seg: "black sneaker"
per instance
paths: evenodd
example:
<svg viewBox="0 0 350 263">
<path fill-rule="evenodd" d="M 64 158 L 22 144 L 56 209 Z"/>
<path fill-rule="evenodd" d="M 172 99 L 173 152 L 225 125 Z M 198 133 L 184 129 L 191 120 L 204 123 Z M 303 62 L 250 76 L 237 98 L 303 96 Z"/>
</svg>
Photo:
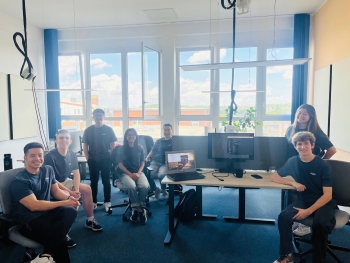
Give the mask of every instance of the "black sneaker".
<svg viewBox="0 0 350 263">
<path fill-rule="evenodd" d="M 76 246 L 76 242 L 75 244 L 74 240 L 71 239 L 67 233 L 66 238 L 66 244 L 68 248 L 72 248 Z"/>
<path fill-rule="evenodd" d="M 133 210 L 132 213 L 131 217 L 130 218 L 131 221 L 136 222 L 137 222 L 137 220 L 139 213 L 137 210 Z"/>
<path fill-rule="evenodd" d="M 143 209 L 143 212 L 139 212 L 140 222 L 141 224 L 145 224 L 147 221 L 146 211 L 147 210 Z"/>
<path fill-rule="evenodd" d="M 102 228 L 95 219 L 94 217 L 92 221 L 90 221 L 86 220 L 86 222 L 85 227 L 90 229 L 94 231 L 101 231 L 102 229 Z"/>
</svg>

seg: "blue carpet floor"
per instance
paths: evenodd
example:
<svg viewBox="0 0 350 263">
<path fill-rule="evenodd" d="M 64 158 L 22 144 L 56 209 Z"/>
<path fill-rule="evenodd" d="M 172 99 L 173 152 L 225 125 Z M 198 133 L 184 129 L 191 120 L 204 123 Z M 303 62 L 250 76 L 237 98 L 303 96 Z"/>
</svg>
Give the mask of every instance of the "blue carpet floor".
<svg viewBox="0 0 350 263">
<path fill-rule="evenodd" d="M 215 214 L 219 217 L 215 220 L 196 220 L 186 224 L 180 223 L 170 245 L 164 245 L 164 240 L 168 227 L 168 207 L 164 199 L 157 201 L 150 199 L 150 207 L 153 214 L 144 225 L 136 224 L 129 221 L 123 223 L 122 218 L 123 208 L 116 208 L 111 215 L 106 214 L 102 205 L 95 210 L 95 217 L 103 228 L 102 232 L 96 233 L 83 227 L 86 219 L 84 210 L 80 207 L 78 217 L 70 232 L 71 238 L 75 240 L 78 246 L 69 250 L 72 262 L 92 263 L 101 262 L 151 262 L 155 263 L 174 262 L 209 262 L 264 262 L 271 263 L 278 257 L 279 239 L 277 225 L 237 223 L 226 222 L 222 217 L 226 215 L 238 216 L 238 189 L 222 189 L 208 187 L 203 189 L 203 213 Z M 276 220 L 280 209 L 280 190 L 260 189 L 247 190 L 246 213 L 248 217 L 271 218 Z M 0 262 L 21 262 L 24 249 L 19 246 L 12 244 L 6 245 L 0 241 Z M 334 232 L 331 236 L 332 243 L 350 247 L 350 227 L 345 227 Z M 112 188 L 112 204 L 121 203 L 128 196 L 115 188 Z M 350 262 L 347 252 L 335 252 L 345 262 Z M 99 190 L 99 201 L 103 201 L 103 194 L 101 184 Z M 307 249 L 309 245 L 301 245 L 302 249 Z M 329 262 L 334 262 L 329 255 Z M 306 258 L 311 262 L 311 257 Z M 185 190 L 190 188 L 185 186 Z M 296 258 L 295 262 L 299 262 Z"/>
</svg>

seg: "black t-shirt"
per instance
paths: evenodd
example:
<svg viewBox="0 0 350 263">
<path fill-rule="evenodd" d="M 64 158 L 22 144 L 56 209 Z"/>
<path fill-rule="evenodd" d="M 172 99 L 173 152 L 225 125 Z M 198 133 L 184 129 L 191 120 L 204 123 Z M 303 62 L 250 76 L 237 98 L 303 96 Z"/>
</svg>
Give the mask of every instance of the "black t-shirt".
<svg viewBox="0 0 350 263">
<path fill-rule="evenodd" d="M 97 127 L 93 125 L 89 127 L 84 131 L 82 142 L 83 143 L 85 143 L 89 145 L 89 159 L 94 160 L 99 160 L 110 157 L 110 143 L 117 141 L 117 138 L 112 128 L 108 126 L 104 125 L 101 127 Z"/>
<path fill-rule="evenodd" d="M 332 187 L 332 182 L 331 169 L 329 164 L 324 160 L 317 156 L 313 160 L 309 162 L 303 162 L 299 156 L 294 156 L 289 159 L 282 168 L 278 169 L 277 173 L 281 176 L 284 177 L 289 175 L 293 177 L 295 181 L 306 186 L 306 190 L 302 192 L 297 192 L 298 196 L 302 198 L 302 200 L 310 205 L 310 206 L 316 201 L 323 195 L 323 187 Z"/>
<path fill-rule="evenodd" d="M 38 174 L 31 174 L 24 169 L 16 175 L 15 179 L 11 183 L 9 188 L 10 188 L 12 212 L 12 215 L 17 218 L 17 222 L 20 228 L 21 227 L 32 220 L 40 216 L 46 212 L 33 212 L 19 202 L 22 199 L 31 194 L 34 194 L 38 200 L 50 201 L 51 195 L 51 186 L 56 183 L 54 172 L 51 166 L 43 165 L 39 170 Z"/>
<path fill-rule="evenodd" d="M 159 163 L 165 164 L 165 152 L 168 151 L 172 151 L 172 138 L 168 139 L 162 138 L 160 139 L 158 139 L 152 149 L 153 154 L 152 157 L 153 160 Z"/>
<path fill-rule="evenodd" d="M 313 153 L 318 156 L 323 157 L 324 153 L 324 151 L 332 147 L 333 145 L 330 141 L 326 134 L 321 130 L 318 130 L 314 135 L 316 139 L 315 148 L 314 146 Z M 288 144 L 288 150 L 287 157 L 290 157 L 298 155 L 298 153 L 295 148 L 292 142 L 291 143 L 292 136 L 291 136 L 293 128 L 293 126 L 289 126 L 286 132 L 285 136 L 287 139 L 289 143 Z M 307 131 L 307 129 L 302 129 L 296 128 L 296 132 Z"/>
<path fill-rule="evenodd" d="M 124 146 L 121 147 L 118 151 L 118 158 L 117 156 L 118 163 L 122 163 L 126 169 L 132 173 L 134 173 L 138 172 L 142 162 L 144 162 L 145 158 L 143 148 L 140 144 L 138 147 L 127 147 L 125 153 L 124 150 Z"/>
<path fill-rule="evenodd" d="M 77 157 L 75 153 L 68 149 L 67 155 L 66 156 L 62 156 L 59 152 L 57 148 L 52 150 L 46 154 L 44 160 L 44 164 L 52 167 L 54 171 L 56 180 L 60 182 L 64 182 L 70 175 L 73 170 L 77 170 L 79 169 Z"/>
</svg>

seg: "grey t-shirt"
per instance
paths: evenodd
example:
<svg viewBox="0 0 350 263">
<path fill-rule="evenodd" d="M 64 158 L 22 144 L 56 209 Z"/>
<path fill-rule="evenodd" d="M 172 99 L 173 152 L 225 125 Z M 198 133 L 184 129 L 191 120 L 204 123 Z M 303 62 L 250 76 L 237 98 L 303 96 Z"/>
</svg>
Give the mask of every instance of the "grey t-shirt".
<svg viewBox="0 0 350 263">
<path fill-rule="evenodd" d="M 108 126 L 104 125 L 101 127 L 97 127 L 93 125 L 89 127 L 84 131 L 82 142 L 88 144 L 89 148 L 89 159 L 94 160 L 99 160 L 110 157 L 110 143 L 117 141 L 117 138 L 112 128 Z"/>
<path fill-rule="evenodd" d="M 162 138 L 157 140 L 155 144 L 152 149 L 153 154 L 152 159 L 153 160 L 159 163 L 164 164 L 165 164 L 165 152 L 168 151 L 172 151 L 172 138 L 166 139 L 164 137 Z"/>
<path fill-rule="evenodd" d="M 19 227 L 21 227 L 32 220 L 40 216 L 46 212 L 33 212 L 23 205 L 19 201 L 24 198 L 31 194 L 34 194 L 38 200 L 50 201 L 51 195 L 51 186 L 56 183 L 54 172 L 51 166 L 43 165 L 39 170 L 38 174 L 31 174 L 24 169 L 16 175 L 15 179 L 11 183 L 9 187 L 11 196 L 12 215 L 17 218 L 17 223 Z"/>
<path fill-rule="evenodd" d="M 126 169 L 132 173 L 134 173 L 138 172 L 139 168 L 140 168 L 141 164 L 145 159 L 143 148 L 140 144 L 138 147 L 127 147 L 125 150 L 124 146 L 121 147 L 118 152 L 118 158 L 117 156 L 118 163 L 122 163 Z"/>
<path fill-rule="evenodd" d="M 44 160 L 44 164 L 47 165 L 51 166 L 53 169 L 55 174 L 56 180 L 60 182 L 64 182 L 69 176 L 73 170 L 75 170 L 79 169 L 77 157 L 75 153 L 68 149 L 67 155 L 66 156 L 62 156 L 59 152 L 57 148 L 52 150 L 46 154 Z"/>
</svg>

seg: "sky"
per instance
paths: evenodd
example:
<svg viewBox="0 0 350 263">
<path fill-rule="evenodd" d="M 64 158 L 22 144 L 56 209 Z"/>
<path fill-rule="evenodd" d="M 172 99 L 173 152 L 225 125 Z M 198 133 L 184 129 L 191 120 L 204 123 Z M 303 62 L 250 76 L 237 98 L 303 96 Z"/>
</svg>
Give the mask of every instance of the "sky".
<svg viewBox="0 0 350 263">
<path fill-rule="evenodd" d="M 99 106 L 103 108 L 122 109 L 122 82 L 121 53 L 113 54 L 91 54 L 90 59 L 91 88 L 95 90 L 91 93 L 99 96 Z M 180 105 L 184 108 L 189 106 L 209 108 L 210 102 L 210 94 L 201 92 L 210 90 L 210 71 L 186 72 L 180 70 Z M 293 66 L 278 66 L 266 68 L 266 104 L 291 103 L 292 76 Z M 141 52 L 127 53 L 128 99 L 129 109 L 142 107 L 142 83 Z M 159 98 L 158 88 L 159 84 L 159 56 L 157 52 L 150 50 L 145 50 L 145 96 L 146 106 L 152 104 L 158 104 Z M 59 56 L 59 65 L 60 86 L 62 89 L 69 88 L 80 88 L 81 79 L 80 78 L 79 61 L 77 56 Z M 246 68 L 244 69 L 235 69 L 235 75 L 234 90 L 256 90 L 256 68 Z M 210 62 L 210 50 L 203 50 L 199 51 L 181 51 L 179 59 L 181 65 L 205 64 Z M 257 47 L 250 48 L 237 48 L 235 54 L 235 61 L 257 61 Z M 293 48 L 267 50 L 267 59 L 293 59 Z M 240 106 L 255 106 L 256 100 L 256 93 L 237 93 L 235 101 Z M 231 69 L 226 70 L 220 70 L 220 90 L 231 90 Z M 69 101 L 72 97 L 78 104 L 82 102 L 81 92 L 61 92 L 61 100 Z M 232 49 L 220 49 L 220 62 L 232 62 Z M 228 106 L 230 102 L 229 93 L 219 93 L 220 106 Z"/>
</svg>

